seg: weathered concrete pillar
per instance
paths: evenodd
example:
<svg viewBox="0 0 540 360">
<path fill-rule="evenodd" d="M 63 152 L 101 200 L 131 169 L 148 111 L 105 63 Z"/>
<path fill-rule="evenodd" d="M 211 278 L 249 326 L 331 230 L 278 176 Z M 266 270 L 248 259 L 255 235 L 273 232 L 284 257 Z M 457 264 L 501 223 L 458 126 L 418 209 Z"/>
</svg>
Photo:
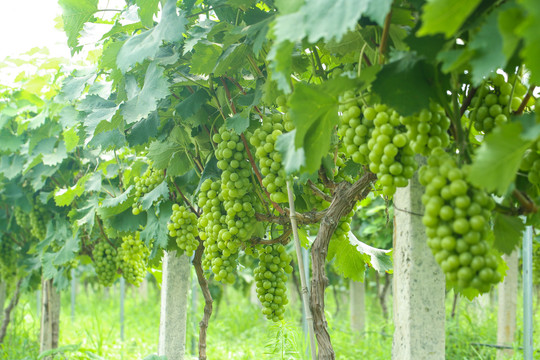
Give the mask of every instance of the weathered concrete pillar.
<svg viewBox="0 0 540 360">
<path fill-rule="evenodd" d="M 165 253 L 162 265 L 162 271 L 161 310 L 158 351 L 158 355 L 162 356 L 166 356 L 168 360 L 183 360 L 185 355 L 186 333 L 186 325 L 188 294 L 190 285 L 190 267 L 189 258 L 184 255 L 177 257 L 175 252 Z"/>
<path fill-rule="evenodd" d="M 60 311 L 60 294 L 53 285 L 53 279 L 42 280 L 41 303 L 41 316 L 40 339 L 40 352 L 43 352 L 47 350 L 58 348 Z M 45 360 L 52 359 L 52 357 L 46 357 Z"/>
<path fill-rule="evenodd" d="M 497 344 L 502 345 L 507 345 L 512 346 L 516 329 L 516 319 L 518 288 L 518 261 L 517 250 L 508 255 L 503 255 L 503 258 L 506 262 L 509 268 L 503 282 L 498 287 L 498 317 L 497 340 Z M 513 350 L 499 350 L 497 353 L 497 360 L 510 358 L 513 354 Z"/>
<path fill-rule="evenodd" d="M 365 283 L 351 280 L 349 282 L 349 291 L 350 297 L 349 301 L 350 313 L 350 324 L 351 330 L 356 332 L 361 333 L 365 331 Z"/>
<path fill-rule="evenodd" d="M 394 197 L 395 212 L 394 221 L 394 273 L 393 280 L 394 318 L 395 330 L 393 339 L 392 360 L 445 360 L 445 280 L 443 274 L 427 244 L 425 230 L 421 220 L 421 215 L 423 211 L 421 200 L 423 189 L 418 180 L 418 174 L 415 174 L 406 188 L 399 188 Z"/>
</svg>

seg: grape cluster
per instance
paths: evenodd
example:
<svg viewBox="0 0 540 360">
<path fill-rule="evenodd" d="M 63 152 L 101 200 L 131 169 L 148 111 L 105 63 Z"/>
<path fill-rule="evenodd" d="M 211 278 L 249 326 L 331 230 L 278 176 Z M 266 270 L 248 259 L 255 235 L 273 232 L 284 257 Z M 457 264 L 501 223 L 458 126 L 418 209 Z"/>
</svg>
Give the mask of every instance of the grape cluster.
<svg viewBox="0 0 540 360">
<path fill-rule="evenodd" d="M 540 142 L 537 141 L 528 149 L 524 156 L 520 165 L 520 170 L 528 172 L 527 176 L 530 183 L 534 185 L 540 185 Z"/>
<path fill-rule="evenodd" d="M 408 185 L 408 181 L 413 175 L 417 168 L 417 164 L 414 158 L 414 152 L 410 146 L 409 140 L 406 134 L 406 128 L 402 123 L 402 118 L 396 111 L 389 109 L 386 105 L 381 104 L 371 107 L 365 107 L 363 113 L 365 118 L 373 122 L 375 127 L 367 144 L 369 151 L 369 165 L 370 171 L 376 174 L 382 187 L 382 194 L 389 196 L 394 194 L 397 187 L 404 187 Z"/>
<path fill-rule="evenodd" d="M 261 174 L 265 177 L 262 181 L 263 185 L 270 194 L 270 199 L 277 203 L 284 203 L 288 201 L 286 185 L 286 176 L 282 161 L 282 156 L 280 152 L 275 149 L 276 140 L 282 133 L 284 129 L 282 121 L 282 114 L 276 113 L 269 117 L 264 119 L 261 127 L 257 128 L 250 140 L 251 144 L 256 147 L 256 151 L 255 155 L 259 162 L 261 169 Z"/>
<path fill-rule="evenodd" d="M 8 237 L 4 236 L 5 237 L 0 238 L 0 280 L 4 281 L 8 281 L 14 279 L 17 271 L 16 260 L 16 256 L 14 247 L 14 243 Z"/>
<path fill-rule="evenodd" d="M 281 244 L 265 245 L 259 253 L 259 263 L 254 272 L 254 276 L 256 283 L 256 289 L 257 295 L 263 307 L 262 313 L 270 320 L 276 322 L 283 319 L 285 310 L 284 306 L 289 302 L 286 293 L 286 288 L 287 274 L 292 273 L 291 260 L 291 256 L 287 254 L 285 247 Z"/>
<path fill-rule="evenodd" d="M 489 291 L 492 285 L 500 281 L 500 275 L 497 271 L 497 257 L 490 249 L 487 240 L 491 231 L 490 224 L 490 216 L 495 204 L 492 198 L 484 191 L 474 187 L 466 181 L 466 168 L 459 168 L 454 159 L 441 148 L 436 148 L 428 159 L 428 164 L 422 167 L 419 174 L 421 184 L 425 186 L 425 192 L 422 198 L 425 210 L 422 220 L 426 228 L 428 243 L 437 261 L 446 275 L 447 283 L 460 289 L 474 288 L 483 293 Z"/>
<path fill-rule="evenodd" d="M 367 145 L 375 126 L 372 118 L 368 118 L 362 115 L 362 105 L 360 100 L 356 100 L 356 94 L 350 91 L 343 94 L 341 98 L 342 105 L 338 106 L 341 114 L 340 119 L 340 123 L 338 127 L 338 135 L 340 135 L 343 141 L 345 152 L 354 162 L 368 166 L 369 160 L 368 156 L 370 151 Z"/>
<path fill-rule="evenodd" d="M 198 206 L 202 209 L 202 213 L 198 220 L 199 234 L 200 239 L 204 241 L 204 257 L 202 264 L 204 269 L 210 269 L 214 273 L 216 281 L 221 281 L 232 284 L 235 280 L 236 262 L 238 254 L 236 245 L 230 241 L 232 237 L 228 239 L 223 239 L 223 234 L 226 232 L 230 234 L 227 230 L 227 225 L 226 220 L 227 214 L 223 206 L 223 197 L 221 191 L 221 181 L 213 181 L 207 178 L 201 185 L 200 192 L 198 198 Z M 232 245 L 228 248 L 229 243 Z"/>
<path fill-rule="evenodd" d="M 92 254 L 95 269 L 99 283 L 105 286 L 109 286 L 113 284 L 117 277 L 118 259 L 118 255 L 117 251 L 107 240 L 103 239 L 98 241 L 95 245 Z"/>
<path fill-rule="evenodd" d="M 283 121 L 283 125 L 285 132 L 289 132 L 291 131 L 295 128 L 292 120 L 290 117 L 290 113 L 288 112 L 287 99 L 285 95 L 281 95 L 276 98 L 276 103 L 281 109 L 284 112 L 282 116 Z"/>
<path fill-rule="evenodd" d="M 175 239 L 178 247 L 183 250 L 187 256 L 192 256 L 194 251 L 197 249 L 198 245 L 197 215 L 188 210 L 185 206 L 181 206 L 177 204 L 173 204 L 172 208 L 173 212 L 170 219 L 170 223 L 168 224 L 169 236 Z"/>
<path fill-rule="evenodd" d="M 46 235 L 46 226 L 47 212 L 46 208 L 39 204 L 40 203 L 35 203 L 29 216 L 29 221 L 31 229 L 31 234 L 38 239 L 41 240 L 45 239 Z"/>
<path fill-rule="evenodd" d="M 407 127 L 407 136 L 410 141 L 410 146 L 415 153 L 428 156 L 432 150 L 439 147 L 446 148 L 450 142 L 450 138 L 447 132 L 450 125 L 450 120 L 446 117 L 443 109 L 439 105 L 431 104 L 429 109 L 424 109 L 417 114 L 412 116 L 404 117 L 401 122 Z"/>
<path fill-rule="evenodd" d="M 140 198 L 151 191 L 164 181 L 164 174 L 162 170 L 153 169 L 150 165 L 145 172 L 140 177 L 136 176 L 134 179 L 135 183 L 135 191 L 134 202 L 132 206 L 132 211 L 134 215 L 138 215 L 142 210 L 142 205 L 139 201 Z"/>
<path fill-rule="evenodd" d="M 126 281 L 136 286 L 139 286 L 145 276 L 147 271 L 146 268 L 149 250 L 140 239 L 139 232 L 136 232 L 135 236 L 129 235 L 122 238 L 122 242 L 120 247 L 118 250 L 118 266 L 122 272 L 122 274 Z"/>
<path fill-rule="evenodd" d="M 487 133 L 491 132 L 495 126 L 508 122 L 510 110 L 514 111 L 518 109 L 527 91 L 527 89 L 519 80 L 515 81 L 515 86 L 512 85 L 515 79 L 515 74 L 511 76 L 508 83 L 502 74 L 496 74 L 492 80 L 486 83 L 481 87 L 477 91 L 471 102 L 474 107 L 471 113 L 471 120 L 477 130 Z M 530 106 L 534 105 L 534 98 L 531 97 Z"/>
<path fill-rule="evenodd" d="M 19 227 L 23 229 L 28 229 L 31 227 L 30 224 L 30 219 L 29 215 L 25 212 L 20 207 L 16 207 L 15 206 L 14 211 L 15 220 Z"/>
</svg>

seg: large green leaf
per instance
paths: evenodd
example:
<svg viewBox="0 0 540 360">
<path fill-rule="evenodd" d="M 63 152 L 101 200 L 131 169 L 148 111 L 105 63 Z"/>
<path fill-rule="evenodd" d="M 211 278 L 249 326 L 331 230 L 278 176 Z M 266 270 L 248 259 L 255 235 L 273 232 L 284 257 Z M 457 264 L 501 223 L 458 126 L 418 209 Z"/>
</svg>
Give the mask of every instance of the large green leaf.
<svg viewBox="0 0 540 360">
<path fill-rule="evenodd" d="M 153 27 L 154 24 L 153 17 L 157 14 L 158 10 L 159 0 L 136 0 L 136 4 L 138 7 L 138 13 L 142 24 L 146 27 Z"/>
<path fill-rule="evenodd" d="M 435 98 L 435 93 L 433 74 L 435 70 L 432 66 L 422 59 L 416 57 L 414 54 L 409 53 L 399 59 L 387 64 L 378 72 L 376 80 L 372 84 L 373 91 L 379 95 L 382 102 L 392 107 L 400 114 L 404 116 L 411 115 L 423 109 L 429 108 L 430 98 Z"/>
<path fill-rule="evenodd" d="M 68 37 L 68 44 L 72 50 L 72 55 L 83 47 L 78 46 L 78 39 L 80 31 L 82 30 L 85 23 L 93 19 L 93 16 L 97 11 L 98 0 L 58 0 L 59 4 L 63 10 L 63 17 L 64 29 Z"/>
<path fill-rule="evenodd" d="M 525 45 L 522 51 L 522 56 L 524 57 L 526 66 L 531 72 L 530 81 L 536 84 L 540 84 L 540 63 L 538 60 L 540 57 L 540 31 L 538 31 L 538 26 L 540 23 L 540 3 L 536 0 L 522 0 L 520 3 L 526 11 L 526 18 L 519 28 L 518 31 L 524 39 Z"/>
<path fill-rule="evenodd" d="M 482 0 L 428 0 L 423 8 L 422 21 L 422 26 L 418 32 L 418 36 L 431 35 L 439 33 L 443 33 L 448 38 L 454 35 L 469 16 L 475 9 Z"/>
<path fill-rule="evenodd" d="M 494 244 L 497 249 L 504 253 L 509 254 L 516 249 L 520 242 L 525 228 L 523 221 L 519 217 L 513 216 L 509 216 L 499 213 L 495 214 L 493 230 L 495 238 Z"/>
<path fill-rule="evenodd" d="M 141 239 L 148 245 L 152 239 L 155 241 L 155 245 L 162 248 L 166 248 L 168 241 L 168 233 L 167 225 L 172 214 L 172 204 L 169 202 L 164 202 L 159 208 L 159 213 L 156 215 L 153 211 L 149 211 L 148 213 L 146 226 L 140 235 Z"/>
<path fill-rule="evenodd" d="M 176 0 L 167 0 L 163 8 L 160 22 L 153 28 L 139 34 L 134 35 L 126 41 L 120 50 L 117 56 L 117 64 L 119 69 L 124 72 L 137 63 L 142 63 L 145 59 L 152 58 L 156 56 L 163 41 L 171 42 L 175 42 L 179 41 L 183 38 L 183 34 L 187 21 L 183 13 L 177 15 Z"/>
<path fill-rule="evenodd" d="M 146 117 L 152 112 L 156 110 L 158 100 L 162 99 L 170 94 L 169 85 L 163 74 L 163 69 L 154 62 L 148 66 L 143 87 L 140 92 L 128 100 L 122 107 L 122 114 L 127 124 L 137 122 Z"/>
<path fill-rule="evenodd" d="M 506 191 L 515 178 L 525 151 L 529 148 L 533 141 L 521 138 L 522 126 L 520 123 L 508 123 L 495 128 L 493 132 L 486 136 L 485 140 L 477 151 L 477 153 L 472 163 L 468 176 L 469 181 L 475 185 L 488 191 L 494 191 L 502 196 Z"/>
<path fill-rule="evenodd" d="M 103 121 L 111 122 L 112 119 L 116 112 L 118 107 L 114 101 L 107 100 L 95 95 L 89 95 L 77 105 L 78 110 L 86 112 L 88 114 L 84 119 L 84 126 L 85 126 L 87 135 L 91 138 L 99 124 Z"/>
<path fill-rule="evenodd" d="M 290 174 L 300 170 L 301 167 L 305 165 L 305 153 L 303 148 L 296 148 L 295 142 L 296 130 L 292 131 L 279 136 L 276 142 L 276 149 L 282 154 L 283 160 L 282 162 L 284 166 L 286 173 Z"/>
</svg>

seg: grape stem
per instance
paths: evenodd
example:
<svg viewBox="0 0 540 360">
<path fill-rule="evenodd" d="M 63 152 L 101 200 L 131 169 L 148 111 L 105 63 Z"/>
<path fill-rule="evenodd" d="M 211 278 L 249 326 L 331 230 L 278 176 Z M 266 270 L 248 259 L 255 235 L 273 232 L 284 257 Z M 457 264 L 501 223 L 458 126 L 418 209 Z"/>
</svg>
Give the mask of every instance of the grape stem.
<svg viewBox="0 0 540 360">
<path fill-rule="evenodd" d="M 521 115 L 523 112 L 530 98 L 533 94 L 533 92 L 536 86 L 532 85 L 531 85 L 528 90 L 520 105 L 516 111 L 515 110 L 514 115 Z"/>
<path fill-rule="evenodd" d="M 98 215 L 95 215 L 96 219 L 97 222 L 101 232 L 103 236 L 112 247 L 115 248 L 114 244 L 112 243 L 106 234 L 103 227 L 101 220 Z"/>
<path fill-rule="evenodd" d="M 199 217 L 201 215 L 197 211 L 193 206 L 189 200 L 188 200 L 180 189 L 178 185 L 173 181 L 173 183 L 177 191 L 182 198 L 185 203 L 190 207 L 191 211 Z"/>
<path fill-rule="evenodd" d="M 392 10 L 390 10 L 385 19 L 383 31 L 381 41 L 379 48 L 379 64 L 383 65 L 384 61 L 384 55 L 386 51 L 387 46 L 390 27 L 391 24 Z"/>
<path fill-rule="evenodd" d="M 292 230 L 288 229 L 283 232 L 283 234 L 276 238 L 271 240 L 265 240 L 260 238 L 254 237 L 250 239 L 251 244 L 254 245 L 270 245 L 278 243 L 285 245 L 290 241 L 290 237 Z"/>
<path fill-rule="evenodd" d="M 330 202 L 332 201 L 332 197 L 325 193 L 321 190 L 310 180 L 308 180 L 308 184 L 310 188 L 315 194 L 317 196 L 328 202 Z"/>
<path fill-rule="evenodd" d="M 464 100 L 460 109 L 460 116 L 464 116 L 463 115 L 471 103 L 473 98 L 477 91 L 477 88 L 472 86 L 467 96 Z"/>
</svg>

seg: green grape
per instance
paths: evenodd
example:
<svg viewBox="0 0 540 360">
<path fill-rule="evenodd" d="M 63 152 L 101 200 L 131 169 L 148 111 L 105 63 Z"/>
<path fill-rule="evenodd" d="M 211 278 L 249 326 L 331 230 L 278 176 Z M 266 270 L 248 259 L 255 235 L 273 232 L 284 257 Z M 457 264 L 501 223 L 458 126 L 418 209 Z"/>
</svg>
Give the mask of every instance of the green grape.
<svg viewBox="0 0 540 360">
<path fill-rule="evenodd" d="M 283 114 L 282 118 L 283 120 L 283 127 L 285 132 L 289 132 L 293 130 L 295 128 L 292 119 L 290 118 L 290 114 L 288 111 L 287 98 L 285 95 L 281 95 L 276 98 L 276 104 L 280 107 Z"/>
<path fill-rule="evenodd" d="M 207 178 L 201 185 L 200 192 L 198 198 L 198 206 L 202 209 L 202 213 L 198 220 L 199 236 L 204 243 L 204 257 L 202 261 L 203 268 L 207 270 L 211 270 L 214 275 L 216 280 L 226 283 L 234 284 L 238 253 L 238 248 L 228 230 L 226 219 L 227 213 L 223 206 L 223 196 L 221 192 L 221 180 L 213 181 Z"/>
<path fill-rule="evenodd" d="M 428 244 L 446 276 L 447 284 L 460 290 L 471 288 L 476 289 L 482 293 L 489 291 L 492 285 L 498 283 L 501 278 L 497 270 L 497 257 L 488 242 L 492 231 L 490 226 L 491 212 L 494 208 L 495 204 L 493 200 L 486 192 L 475 187 L 466 180 L 468 168 L 459 168 L 454 159 L 441 148 L 436 148 L 428 159 L 428 163 L 420 169 L 419 178 L 426 191 L 421 199 L 425 209 L 422 220 L 426 228 L 426 233 L 428 237 Z"/>
<path fill-rule="evenodd" d="M 165 177 L 163 170 L 158 170 L 153 168 L 149 165 L 146 171 L 140 177 L 136 176 L 134 179 L 135 183 L 135 189 L 134 202 L 132 206 L 132 211 L 134 215 L 138 215 L 142 210 L 142 205 L 139 201 L 141 197 L 142 197 L 154 189 L 160 184 L 162 183 Z"/>
<path fill-rule="evenodd" d="M 198 242 L 197 235 L 198 237 L 197 224 L 197 215 L 190 211 L 185 206 L 181 206 L 177 204 L 173 204 L 172 209 L 173 211 L 168 225 L 169 235 L 176 240 L 177 247 L 185 251 L 186 256 L 192 256 L 198 246 Z"/>
<path fill-rule="evenodd" d="M 287 254 L 285 247 L 281 244 L 265 245 L 259 253 L 259 263 L 254 272 L 254 278 L 256 282 L 256 289 L 257 295 L 263 307 L 262 312 L 268 319 L 275 322 L 283 320 L 285 310 L 284 306 L 288 304 L 288 300 L 286 292 L 286 288 L 287 274 L 292 273 L 291 260 L 291 256 Z"/>
<path fill-rule="evenodd" d="M 471 113 L 471 120 L 477 130 L 487 133 L 491 132 L 495 127 L 508 122 L 511 111 L 516 111 L 519 107 L 527 91 L 526 87 L 517 79 L 514 86 L 515 75 L 511 76 L 507 83 L 502 74 L 496 74 L 492 79 L 481 86 L 473 97 L 471 103 L 473 107 Z M 531 105 L 535 102 L 532 97 Z"/>
<path fill-rule="evenodd" d="M 527 172 L 527 177 L 529 182 L 534 185 L 540 185 L 540 141 L 536 141 L 526 152 L 521 162 L 520 166 L 520 170 Z"/>
<path fill-rule="evenodd" d="M 29 229 L 31 228 L 30 223 L 30 216 L 19 207 L 15 207 L 14 210 L 14 214 L 17 225 L 23 229 Z"/>
<path fill-rule="evenodd" d="M 411 147 L 406 132 L 406 128 L 402 123 L 402 117 L 395 111 L 382 104 L 379 104 L 372 107 L 365 107 L 363 111 L 365 117 L 372 119 L 375 127 L 367 144 L 369 151 L 369 167 L 370 171 L 376 174 L 382 187 L 382 193 L 387 196 L 392 196 L 395 192 L 397 187 L 404 187 L 408 185 L 408 181 L 414 174 L 418 166 L 414 156 L 414 152 Z"/>
<path fill-rule="evenodd" d="M 368 108 L 369 110 L 362 112 L 363 105 L 354 92 L 350 91 L 343 94 L 340 100 L 343 104 L 338 107 L 341 114 L 338 129 L 338 133 L 341 137 L 343 142 L 343 149 L 347 156 L 351 157 L 354 162 L 365 165 L 369 165 L 369 154 L 368 141 L 375 127 L 373 121 L 376 114 L 373 108 Z"/>
<path fill-rule="evenodd" d="M 450 138 L 447 132 L 450 125 L 450 121 L 446 116 L 444 111 L 439 105 L 431 104 L 429 110 L 425 109 L 415 115 L 402 118 L 402 123 L 406 125 L 407 129 L 407 136 L 410 141 L 410 146 L 415 153 L 428 156 L 432 150 L 439 147 L 446 148 L 450 142 Z"/>
<path fill-rule="evenodd" d="M 264 119 L 261 127 L 257 128 L 250 140 L 251 144 L 256 147 L 255 155 L 259 162 L 261 169 L 261 173 L 264 177 L 262 181 L 263 186 L 268 190 L 271 200 L 277 203 L 284 203 L 288 202 L 286 183 L 286 176 L 282 160 L 282 156 L 280 152 L 275 149 L 276 140 L 284 132 L 283 119 L 282 114 L 278 113 Z"/>
<path fill-rule="evenodd" d="M 103 239 L 98 241 L 95 245 L 92 254 L 95 269 L 99 283 L 105 286 L 111 286 L 117 278 L 118 260 L 118 252 L 107 240 Z"/>
<path fill-rule="evenodd" d="M 33 207 L 32 211 L 30 212 L 29 219 L 31 230 L 31 234 L 38 239 L 41 240 L 45 239 L 46 235 L 46 226 L 48 214 L 45 207 L 36 202 Z"/>
<path fill-rule="evenodd" d="M 129 235 L 122 238 L 122 243 L 118 250 L 118 266 L 121 271 L 123 276 L 127 282 L 139 287 L 147 272 L 147 263 L 149 252 L 149 250 L 140 238 L 140 233 L 136 232 L 135 236 Z"/>
</svg>

